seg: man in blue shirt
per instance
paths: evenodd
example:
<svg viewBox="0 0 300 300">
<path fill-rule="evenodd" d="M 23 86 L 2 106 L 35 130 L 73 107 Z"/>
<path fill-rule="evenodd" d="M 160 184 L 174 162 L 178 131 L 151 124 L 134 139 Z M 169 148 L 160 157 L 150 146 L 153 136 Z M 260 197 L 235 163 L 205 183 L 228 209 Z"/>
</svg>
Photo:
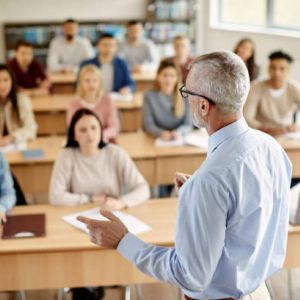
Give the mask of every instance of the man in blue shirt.
<svg viewBox="0 0 300 300">
<path fill-rule="evenodd" d="M 13 182 L 10 170 L 7 162 L 2 154 L 0 152 L 0 224 L 1 226 L 1 222 L 6 222 L 6 214 L 16 203 L 16 194 L 14 189 Z"/>
<path fill-rule="evenodd" d="M 129 232 L 121 222 L 109 212 L 103 211 L 103 215 L 109 218 L 111 222 L 102 222 L 79 217 L 90 229 L 91 241 L 103 247 L 116 248 L 126 258 L 133 263 L 142 271 L 162 281 L 171 283 L 182 289 L 187 299 L 244 299 L 267 300 L 271 298 L 263 282 L 282 267 L 285 255 L 288 227 L 288 207 L 291 166 L 289 159 L 279 144 L 270 136 L 262 132 L 249 128 L 243 117 L 242 111 L 249 89 L 249 75 L 244 63 L 232 52 L 215 52 L 195 59 L 189 72 L 185 86 L 180 89 L 183 98 L 188 101 L 192 109 L 195 126 L 205 127 L 209 135 L 209 143 L 207 157 L 201 166 L 192 176 L 178 175 L 179 201 L 175 242 L 175 248 L 165 248 L 147 244 Z"/>
<path fill-rule="evenodd" d="M 128 66 L 125 60 L 117 56 L 116 57 L 117 47 L 117 42 L 114 37 L 110 34 L 102 34 L 99 39 L 97 43 L 97 47 L 99 51 L 97 55 L 93 59 L 88 59 L 82 62 L 80 67 L 86 65 L 91 64 L 95 65 L 101 69 L 103 76 L 102 82 L 104 91 L 107 92 L 117 92 L 124 95 L 131 93 L 135 91 L 135 84 L 131 77 L 130 71 Z"/>
</svg>

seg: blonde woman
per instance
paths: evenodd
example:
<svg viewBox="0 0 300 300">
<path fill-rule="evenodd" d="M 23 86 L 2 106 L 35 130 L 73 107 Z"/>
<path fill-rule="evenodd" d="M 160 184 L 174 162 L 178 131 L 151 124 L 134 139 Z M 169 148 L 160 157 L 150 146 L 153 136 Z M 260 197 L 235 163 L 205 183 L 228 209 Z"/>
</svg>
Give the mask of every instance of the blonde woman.
<svg viewBox="0 0 300 300">
<path fill-rule="evenodd" d="M 114 142 L 119 132 L 119 122 L 117 114 L 117 110 L 111 98 L 108 94 L 104 94 L 103 90 L 102 79 L 102 75 L 100 69 L 93 65 L 85 65 L 81 70 L 79 75 L 79 79 L 77 87 L 77 94 L 75 98 L 71 102 L 68 108 L 67 113 L 67 124 L 69 125 L 71 120 L 73 116 L 76 111 L 82 108 L 86 108 L 91 110 L 96 113 L 100 120 L 103 127 L 103 139 L 108 142 Z"/>
<path fill-rule="evenodd" d="M 179 136 L 180 132 L 191 128 L 192 124 L 192 120 L 190 110 L 187 103 L 183 102 L 179 93 L 180 75 L 172 59 L 166 59 L 161 61 L 159 68 L 158 68 L 156 81 L 153 89 L 146 92 L 144 96 L 143 113 L 143 127 L 146 132 L 156 137 L 159 137 L 165 140 L 175 139 Z"/>
</svg>

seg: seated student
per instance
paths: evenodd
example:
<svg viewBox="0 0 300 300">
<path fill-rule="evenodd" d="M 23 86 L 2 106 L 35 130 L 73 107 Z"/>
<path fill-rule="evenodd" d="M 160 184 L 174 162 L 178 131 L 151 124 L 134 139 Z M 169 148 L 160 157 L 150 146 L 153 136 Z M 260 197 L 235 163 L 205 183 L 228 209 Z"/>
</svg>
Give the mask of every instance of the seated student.
<svg viewBox="0 0 300 300">
<path fill-rule="evenodd" d="M 256 80 L 259 74 L 259 69 L 257 65 L 256 66 L 255 55 L 255 46 L 254 42 L 250 39 L 248 38 L 244 38 L 239 41 L 234 50 L 234 54 L 235 52 L 244 62 L 245 63 L 249 73 L 250 79 L 250 81 Z"/>
<path fill-rule="evenodd" d="M 190 41 L 187 37 L 179 35 L 174 38 L 173 43 L 174 50 L 175 54 L 172 58 L 174 62 L 179 68 L 181 72 L 181 77 L 184 84 L 186 79 L 188 72 L 188 68 L 192 61 L 193 61 L 193 57 L 191 56 L 190 49 L 191 48 Z"/>
<path fill-rule="evenodd" d="M 94 51 L 90 41 L 86 38 L 78 35 L 79 31 L 79 27 L 78 22 L 72 19 L 67 19 L 63 24 L 63 36 L 57 36 L 51 41 L 48 53 L 47 66 L 49 72 L 76 73 L 81 62 L 86 59 L 93 57 Z"/>
<path fill-rule="evenodd" d="M 281 51 L 276 51 L 269 55 L 269 77 L 268 79 L 252 83 L 250 90 L 244 109 L 244 114 L 249 126 L 261 130 L 270 134 L 270 135 L 277 136 L 289 132 L 296 131 L 297 128 L 294 124 L 294 115 L 296 111 L 300 109 L 300 84 L 289 79 L 288 80 L 289 71 L 289 67 L 293 60 L 290 55 Z"/>
<path fill-rule="evenodd" d="M 135 84 L 132 79 L 127 63 L 120 57 L 116 56 L 117 46 L 117 42 L 112 35 L 108 34 L 102 34 L 97 43 L 97 45 L 99 52 L 97 56 L 92 59 L 89 59 L 82 62 L 81 67 L 88 64 L 92 64 L 95 65 L 101 69 L 103 76 L 103 88 L 105 92 L 117 92 L 121 94 L 129 94 L 135 91 Z"/>
<path fill-rule="evenodd" d="M 159 68 L 158 68 L 156 80 L 154 89 L 148 91 L 144 93 L 143 114 L 143 127 L 146 132 L 156 137 L 159 137 L 165 140 L 175 139 L 179 136 L 180 132 L 183 132 L 192 128 L 192 118 L 188 103 L 182 101 L 179 91 L 179 75 L 175 64 L 172 59 L 166 59 L 161 61 Z"/>
<path fill-rule="evenodd" d="M 0 146 L 4 146 L 13 142 L 20 142 L 36 138 L 37 127 L 32 109 L 31 102 L 29 98 L 25 95 L 17 92 L 16 83 L 13 78 L 11 71 L 6 65 L 0 65 Z"/>
<path fill-rule="evenodd" d="M 93 65 L 86 65 L 80 70 L 79 79 L 77 86 L 77 95 L 75 99 L 73 99 L 69 105 L 67 112 L 67 124 L 69 125 L 74 114 L 78 110 L 82 108 L 86 108 L 90 109 L 95 112 L 101 121 L 103 128 L 103 137 L 104 141 L 115 142 L 119 131 L 119 122 L 117 114 L 117 110 L 109 94 L 104 94 L 103 91 L 102 81 L 103 83 L 102 75 L 100 69 Z"/>
<path fill-rule="evenodd" d="M 7 162 L 4 157 L 2 153 L 0 153 L 0 224 L 1 226 L 1 222 L 6 222 L 6 214 L 16 203 L 16 194 L 14 189 L 12 176 Z"/>
<path fill-rule="evenodd" d="M 142 37 L 144 32 L 142 23 L 138 21 L 130 21 L 127 25 L 127 40 L 119 44 L 119 55 L 125 59 L 128 63 L 130 68 L 133 72 L 149 71 L 153 71 L 157 68 L 157 64 L 158 56 L 156 47 L 152 41 Z"/>
<path fill-rule="evenodd" d="M 149 187 L 131 159 L 123 149 L 116 145 L 103 143 L 103 130 L 98 117 L 95 113 L 87 109 L 80 109 L 74 114 L 69 127 L 66 147 L 61 152 L 55 163 L 50 184 L 50 203 L 56 205 L 61 205 L 72 206 L 92 202 L 98 203 L 100 207 L 111 210 L 117 210 L 136 205 L 144 201 L 149 198 Z"/>
<path fill-rule="evenodd" d="M 19 91 L 25 93 L 29 96 L 44 95 L 49 93 L 50 83 L 48 79 L 44 69 L 42 65 L 34 58 L 33 47 L 29 42 L 25 41 L 19 41 L 15 48 L 15 54 L 14 58 L 7 62 L 7 64 L 14 74 L 17 84 Z"/>
</svg>

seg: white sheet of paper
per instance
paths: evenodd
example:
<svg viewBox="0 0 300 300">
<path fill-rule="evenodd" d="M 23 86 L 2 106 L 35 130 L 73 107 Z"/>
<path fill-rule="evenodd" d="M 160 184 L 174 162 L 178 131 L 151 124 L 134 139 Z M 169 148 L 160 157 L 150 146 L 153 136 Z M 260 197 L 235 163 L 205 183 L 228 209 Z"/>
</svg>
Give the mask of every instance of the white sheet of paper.
<svg viewBox="0 0 300 300">
<path fill-rule="evenodd" d="M 282 136 L 283 138 L 288 139 L 296 140 L 300 140 L 300 133 L 299 131 L 297 132 L 290 132 L 283 135 Z"/>
<path fill-rule="evenodd" d="M 202 131 L 203 130 L 195 130 L 188 133 L 182 137 L 182 136 L 175 140 L 164 140 L 158 137 L 155 141 L 155 146 L 158 147 L 178 147 L 186 145 L 188 145 L 207 149 L 208 147 L 208 137 L 207 133 Z"/>
<path fill-rule="evenodd" d="M 183 138 L 179 137 L 178 139 L 170 140 L 164 140 L 160 138 L 157 138 L 155 141 L 155 146 L 158 147 L 177 147 L 182 146 L 184 145 L 184 141 Z"/>
<path fill-rule="evenodd" d="M 106 221 L 108 220 L 105 217 L 100 214 L 99 209 L 100 208 L 96 208 L 92 209 L 78 212 L 73 214 L 63 216 L 62 219 L 66 222 L 79 229 L 85 232 L 85 233 L 89 233 L 88 229 L 87 229 L 86 225 L 77 220 L 77 216 L 84 216 L 92 219 Z M 119 218 L 125 225 L 129 231 L 133 234 L 140 234 L 151 230 L 151 227 L 146 224 L 135 217 L 131 215 L 118 211 L 114 211 L 113 214 Z"/>
<path fill-rule="evenodd" d="M 208 147 L 208 135 L 206 134 L 202 134 L 204 133 L 199 131 L 201 130 L 197 131 L 193 131 L 189 133 L 186 135 L 184 140 L 185 144 L 201 148 L 203 148 L 207 149 Z"/>
<path fill-rule="evenodd" d="M 20 151 L 27 150 L 27 143 L 25 142 L 21 142 L 23 143 L 12 143 L 2 147 L 0 147 L 0 152 L 6 153 L 9 152 L 15 152 Z"/>
<path fill-rule="evenodd" d="M 116 92 L 112 92 L 111 94 L 110 92 L 110 96 L 113 101 L 122 101 L 129 102 L 133 100 L 133 95 L 131 94 L 122 95 Z"/>
</svg>

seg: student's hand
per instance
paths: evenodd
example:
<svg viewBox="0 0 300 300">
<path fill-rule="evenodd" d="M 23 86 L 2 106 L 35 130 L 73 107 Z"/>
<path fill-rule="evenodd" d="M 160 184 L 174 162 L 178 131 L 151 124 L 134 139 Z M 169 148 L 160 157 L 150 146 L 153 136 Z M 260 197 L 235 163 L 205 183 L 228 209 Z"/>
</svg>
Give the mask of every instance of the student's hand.
<svg viewBox="0 0 300 300">
<path fill-rule="evenodd" d="M 126 204 L 123 200 L 111 198 L 112 197 L 108 197 L 105 202 L 101 207 L 102 208 L 106 210 L 120 210 L 126 208 Z"/>
<path fill-rule="evenodd" d="M 140 73 L 142 70 L 142 65 L 134 65 L 132 68 L 132 72 Z"/>
<path fill-rule="evenodd" d="M 119 94 L 123 95 L 127 95 L 131 93 L 131 89 L 128 87 L 125 87 L 121 88 L 119 91 L 118 90 Z"/>
<path fill-rule="evenodd" d="M 175 180 L 174 178 L 175 183 L 175 187 L 176 193 L 178 193 L 180 188 L 184 185 L 184 184 L 191 176 L 190 174 L 180 173 L 181 172 L 176 172 L 175 175 Z"/>
<path fill-rule="evenodd" d="M 297 125 L 293 124 L 289 125 L 288 125 L 285 127 L 287 132 L 295 132 L 299 131 L 299 127 Z"/>
<path fill-rule="evenodd" d="M 165 130 L 161 132 L 160 137 L 161 139 L 165 140 L 169 140 L 173 139 L 173 135 L 171 131 Z"/>
<path fill-rule="evenodd" d="M 115 249 L 117 248 L 119 243 L 128 232 L 128 230 L 125 225 L 121 222 L 122 221 L 110 212 L 105 210 L 101 210 L 100 213 L 110 221 L 101 221 L 87 218 L 82 216 L 76 217 L 79 221 L 86 224 L 89 230 L 90 240 L 94 243 L 104 248 Z"/>
<path fill-rule="evenodd" d="M 263 131 L 275 137 L 278 136 L 282 135 L 288 132 L 286 128 L 286 127 L 273 128 L 271 127 L 262 127 L 258 129 L 262 131 Z"/>
<path fill-rule="evenodd" d="M 1 209 L 0 212 L 0 226 L 2 222 L 5 223 L 6 223 L 7 219 L 6 220 L 6 215 Z"/>
<path fill-rule="evenodd" d="M 171 131 L 171 139 L 175 140 L 179 138 L 180 134 L 176 131 Z"/>
<path fill-rule="evenodd" d="M 107 196 L 105 195 L 93 195 L 91 198 L 91 202 L 99 204 L 100 207 L 104 207 L 103 206 L 107 200 Z"/>
<path fill-rule="evenodd" d="M 9 135 L 5 135 L 7 136 L 1 136 L 0 139 L 0 147 L 3 146 L 5 146 L 13 142 L 14 140 L 13 136 Z"/>
</svg>

